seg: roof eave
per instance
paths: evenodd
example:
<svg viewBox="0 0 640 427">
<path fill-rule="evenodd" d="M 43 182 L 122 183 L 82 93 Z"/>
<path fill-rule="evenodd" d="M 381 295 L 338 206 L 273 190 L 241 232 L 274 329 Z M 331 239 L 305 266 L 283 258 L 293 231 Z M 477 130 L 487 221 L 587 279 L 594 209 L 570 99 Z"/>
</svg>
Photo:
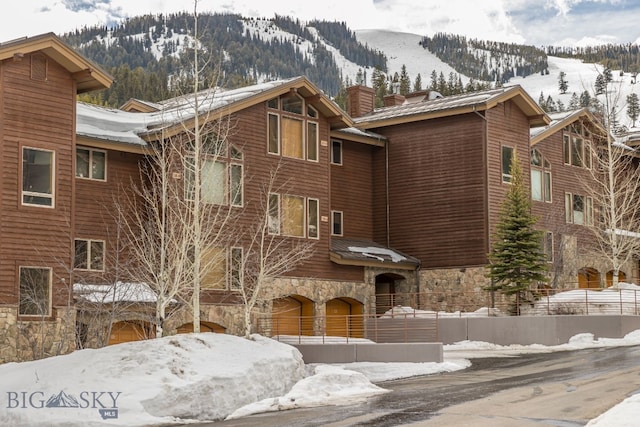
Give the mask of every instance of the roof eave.
<svg viewBox="0 0 640 427">
<path fill-rule="evenodd" d="M 410 262 L 376 261 L 378 260 L 365 260 L 345 258 L 334 252 L 330 252 L 330 261 L 336 264 L 343 265 L 366 267 L 382 268 L 391 268 L 403 270 L 415 270 L 419 267 L 418 263 Z"/>
</svg>

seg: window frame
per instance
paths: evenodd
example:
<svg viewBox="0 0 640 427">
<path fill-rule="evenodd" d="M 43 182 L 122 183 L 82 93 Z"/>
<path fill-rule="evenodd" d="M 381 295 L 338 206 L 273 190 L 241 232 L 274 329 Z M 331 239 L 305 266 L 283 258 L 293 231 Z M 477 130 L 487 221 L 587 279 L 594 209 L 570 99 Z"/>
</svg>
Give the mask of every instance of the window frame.
<svg viewBox="0 0 640 427">
<path fill-rule="evenodd" d="M 565 165 L 588 169 L 592 169 L 591 146 L 592 142 L 590 139 L 591 134 L 582 123 L 576 122 L 564 128 L 563 135 L 563 161 Z M 580 152 L 576 153 L 576 148 L 578 144 L 580 147 Z"/>
<path fill-rule="evenodd" d="M 535 148 L 531 150 L 531 160 L 530 164 L 531 174 L 530 180 L 531 190 L 531 199 L 538 202 L 552 203 L 553 199 L 552 195 L 553 191 L 553 187 L 551 165 L 538 149 Z M 540 193 L 541 197 L 539 198 L 534 197 L 534 182 L 539 182 L 540 186 Z M 540 158 L 540 165 L 534 164 L 534 158 Z M 534 173 L 539 173 L 539 178 L 534 179 Z"/>
<path fill-rule="evenodd" d="M 293 159 L 319 163 L 320 153 L 320 123 L 318 110 L 311 105 L 306 99 L 298 94 L 289 94 L 272 98 L 266 101 L 267 113 L 267 153 Z M 287 146 L 295 149 L 286 151 L 284 141 L 285 136 L 284 131 L 285 125 L 284 120 L 300 123 L 299 147 L 297 134 L 294 138 L 289 138 Z M 286 102 L 293 99 L 299 100 L 299 104 Z M 289 105 L 296 106 L 296 108 L 288 108 Z M 311 135 L 314 128 L 315 135 Z"/>
<path fill-rule="evenodd" d="M 542 245 L 542 251 L 545 256 L 548 263 L 554 263 L 554 237 L 553 232 L 544 230 L 542 237 L 543 240 Z"/>
<path fill-rule="evenodd" d="M 511 173 L 511 164 L 515 151 L 514 147 L 506 145 L 501 145 L 501 182 L 504 184 L 511 184 L 513 177 Z M 505 150 L 510 150 L 509 164 L 505 165 Z"/>
<path fill-rule="evenodd" d="M 75 176 L 77 179 L 81 179 L 94 181 L 105 182 L 107 181 L 107 165 L 108 163 L 107 158 L 108 154 L 106 150 L 95 149 L 87 147 L 81 146 L 76 146 L 76 161 Z M 94 153 L 104 153 L 103 173 L 104 177 L 102 178 L 95 178 L 93 175 L 93 170 L 92 166 L 94 157 Z M 88 151 L 88 176 L 82 176 L 78 175 L 78 150 Z"/>
<path fill-rule="evenodd" d="M 105 255 L 106 241 L 99 239 L 92 239 L 74 238 L 74 262 L 73 269 L 83 271 L 98 271 L 105 272 Z M 78 242 L 86 242 L 86 251 L 85 268 L 77 266 L 76 259 L 78 255 L 77 250 L 77 246 Z M 102 245 L 101 253 L 100 268 L 93 268 L 93 243 L 98 243 Z"/>
<path fill-rule="evenodd" d="M 320 223 L 319 219 L 320 211 L 320 204 L 319 199 L 315 198 L 307 198 L 306 204 L 307 216 L 307 237 L 311 239 L 320 239 Z M 315 203 L 315 209 L 312 210 L 312 202 Z M 315 227 L 315 230 L 312 234 L 312 228 Z M 313 217 L 315 217 L 314 223 L 312 223 Z M 314 215 L 311 215 L 313 211 Z"/>
<path fill-rule="evenodd" d="M 333 139 L 331 141 L 331 164 L 336 165 L 343 166 L 343 143 L 341 140 Z M 339 158 L 336 159 L 336 152 Z"/>
<path fill-rule="evenodd" d="M 344 236 L 344 216 L 343 211 L 335 210 L 331 210 L 331 236 Z M 340 226 L 339 227 L 339 231 L 340 232 L 336 233 L 336 225 Z M 340 220 L 336 221 L 336 219 L 338 216 Z"/>
<path fill-rule="evenodd" d="M 565 192 L 565 222 L 571 224 L 585 226 L 594 226 L 594 214 L 593 197 Z M 575 207 L 577 202 L 576 197 L 580 197 L 582 200 L 582 210 L 577 212 L 582 212 L 582 217 L 580 222 L 576 222 L 576 210 Z"/>
<path fill-rule="evenodd" d="M 46 208 L 55 209 L 56 189 L 56 154 L 55 150 L 47 149 L 25 145 L 21 147 L 21 173 L 20 177 L 21 195 L 21 205 L 25 206 Z M 43 193 L 25 190 L 25 159 L 26 150 L 36 151 L 49 153 L 51 155 L 50 166 L 50 172 L 49 176 L 51 192 L 49 193 Z M 46 199 L 51 202 L 48 204 L 26 202 L 25 199 L 30 197 L 37 198 Z"/>
<path fill-rule="evenodd" d="M 30 265 L 26 266 L 19 266 L 18 273 L 18 316 L 22 318 L 37 318 L 50 317 L 52 313 L 52 291 L 53 271 L 51 267 L 33 266 Z M 46 292 L 45 296 L 46 302 L 46 313 L 37 314 L 23 312 L 23 286 L 22 282 L 23 278 L 23 270 L 45 270 L 48 272 L 47 277 Z"/>
</svg>

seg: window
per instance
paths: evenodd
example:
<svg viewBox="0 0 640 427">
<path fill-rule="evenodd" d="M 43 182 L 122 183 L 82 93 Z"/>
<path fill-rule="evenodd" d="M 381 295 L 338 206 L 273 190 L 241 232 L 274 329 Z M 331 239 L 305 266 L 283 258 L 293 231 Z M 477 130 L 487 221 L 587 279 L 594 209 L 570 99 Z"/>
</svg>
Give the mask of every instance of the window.
<svg viewBox="0 0 640 427">
<path fill-rule="evenodd" d="M 316 199 L 308 199 L 308 212 L 307 216 L 308 220 L 308 229 L 307 234 L 309 238 L 319 238 L 319 201 Z"/>
<path fill-rule="evenodd" d="M 51 312 L 51 268 L 24 267 L 20 267 L 19 276 L 19 314 L 25 316 L 49 316 Z"/>
<path fill-rule="evenodd" d="M 292 237 L 300 237 L 319 238 L 319 201 L 316 199 L 306 198 L 299 196 L 272 194 L 269 195 L 268 206 L 268 226 L 270 234 L 280 234 Z"/>
<path fill-rule="evenodd" d="M 314 122 L 307 122 L 307 160 L 314 161 L 318 161 L 318 124 Z"/>
<path fill-rule="evenodd" d="M 267 115 L 268 153 L 301 160 L 318 161 L 318 143 L 319 135 L 318 112 L 314 108 L 307 104 L 305 99 L 296 94 L 288 94 L 267 101 L 267 107 L 272 110 L 280 110 L 276 112 L 270 110 Z"/>
<path fill-rule="evenodd" d="M 553 233 L 549 231 L 545 231 L 542 236 L 542 240 L 541 247 L 542 251 L 545 255 L 547 262 L 553 262 Z"/>
<path fill-rule="evenodd" d="M 243 249 L 235 247 L 231 249 L 230 276 L 230 290 L 238 290 L 242 288 L 243 282 Z"/>
<path fill-rule="evenodd" d="M 343 234 L 343 213 L 340 211 L 332 211 L 331 213 L 332 231 L 332 235 L 338 236 L 342 236 Z"/>
<path fill-rule="evenodd" d="M 284 195 L 282 197 L 282 217 L 281 230 L 283 235 L 295 237 L 304 237 L 305 233 L 304 228 L 305 219 L 304 202 L 304 198 L 296 196 Z"/>
<path fill-rule="evenodd" d="M 331 163 L 337 165 L 342 165 L 342 141 L 336 140 L 332 140 L 331 157 Z"/>
<path fill-rule="evenodd" d="M 23 147 L 22 170 L 22 203 L 26 205 L 45 206 L 54 207 L 54 151 Z"/>
<path fill-rule="evenodd" d="M 76 177 L 81 178 L 104 181 L 106 180 L 106 151 L 94 150 L 86 148 L 76 148 Z"/>
<path fill-rule="evenodd" d="M 279 116 L 271 113 L 268 113 L 268 152 L 274 154 L 280 154 L 279 143 L 280 136 L 279 123 Z"/>
<path fill-rule="evenodd" d="M 281 119 L 281 131 L 282 155 L 288 157 L 302 159 L 304 155 L 303 142 L 304 141 L 303 134 L 303 120 L 283 116 Z"/>
<path fill-rule="evenodd" d="M 578 167 L 591 168 L 591 155 L 590 142 L 586 138 L 590 137 L 590 132 L 581 124 L 578 122 L 564 129 L 566 130 L 563 136 L 563 156 L 565 164 Z"/>
<path fill-rule="evenodd" d="M 231 191 L 231 205 L 236 206 L 243 206 L 243 170 L 242 165 L 236 164 L 232 164 L 230 167 L 230 177 L 231 181 L 230 185 Z"/>
<path fill-rule="evenodd" d="M 551 193 L 551 175 L 550 164 L 537 149 L 533 149 L 531 153 L 531 196 L 533 200 L 539 201 L 552 202 Z"/>
<path fill-rule="evenodd" d="M 278 194 L 269 194 L 268 205 L 268 230 L 270 234 L 280 234 L 280 198 Z"/>
<path fill-rule="evenodd" d="M 582 195 L 573 194 L 569 193 L 565 193 L 565 212 L 566 222 L 581 225 L 593 225 L 593 202 L 591 197 L 586 197 Z"/>
<path fill-rule="evenodd" d="M 200 267 L 202 272 L 201 287 L 203 289 L 226 289 L 226 249 L 218 247 L 205 248 L 201 253 L 201 263 Z"/>
<path fill-rule="evenodd" d="M 201 159 L 200 165 L 196 165 L 195 157 L 189 156 L 185 158 L 184 188 L 186 200 L 195 200 L 195 177 L 196 169 L 200 167 L 200 197 L 202 203 L 224 205 L 228 203 L 232 206 L 243 206 L 243 167 L 241 163 L 244 157 L 242 152 L 235 147 L 228 150 L 226 142 L 207 136 L 204 148 L 205 152 Z"/>
<path fill-rule="evenodd" d="M 513 156 L 513 147 L 506 146 L 502 146 L 501 152 L 502 172 L 502 183 L 511 183 L 512 178 L 511 171 L 511 163 Z"/>
<path fill-rule="evenodd" d="M 87 270 L 104 271 L 104 241 L 98 240 L 75 239 L 75 245 L 74 268 L 77 269 Z"/>
</svg>

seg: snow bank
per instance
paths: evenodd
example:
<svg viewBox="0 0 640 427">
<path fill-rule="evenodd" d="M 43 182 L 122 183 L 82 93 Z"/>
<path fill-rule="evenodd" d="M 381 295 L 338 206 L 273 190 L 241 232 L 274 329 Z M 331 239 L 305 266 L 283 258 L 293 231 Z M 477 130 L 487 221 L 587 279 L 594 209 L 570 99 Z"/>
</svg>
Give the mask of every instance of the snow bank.
<svg viewBox="0 0 640 427">
<path fill-rule="evenodd" d="M 305 371 L 301 355 L 295 348 L 257 335 L 251 340 L 224 334 L 203 333 L 182 335 L 116 345 L 96 350 L 90 349 L 77 351 L 71 354 L 37 361 L 0 365 L 0 425 L 23 426 L 41 425 L 44 419 L 47 426 L 69 426 L 122 425 L 131 426 L 154 425 L 199 420 L 216 420 L 223 419 L 241 406 L 270 397 L 284 395 L 298 381 L 304 377 Z"/>
</svg>

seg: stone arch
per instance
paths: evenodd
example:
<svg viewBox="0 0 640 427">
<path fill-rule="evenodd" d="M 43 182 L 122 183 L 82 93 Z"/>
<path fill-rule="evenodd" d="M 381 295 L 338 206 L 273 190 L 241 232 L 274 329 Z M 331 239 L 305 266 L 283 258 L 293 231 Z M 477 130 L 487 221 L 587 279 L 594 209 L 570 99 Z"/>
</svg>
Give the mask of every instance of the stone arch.
<svg viewBox="0 0 640 427">
<path fill-rule="evenodd" d="M 290 296 L 274 299 L 272 302 L 272 335 L 313 335 L 313 330 L 314 302 L 310 299 L 300 295 L 290 295 Z"/>
<path fill-rule="evenodd" d="M 397 304 L 396 292 L 398 292 L 397 285 L 397 281 L 406 280 L 406 277 L 396 273 L 391 273 L 387 272 L 375 276 L 375 287 L 376 315 L 380 315 L 389 310 Z"/>
<path fill-rule="evenodd" d="M 200 321 L 200 328 L 201 332 L 205 332 L 224 333 L 226 332 L 226 328 L 216 323 L 212 322 Z M 183 324 L 177 328 L 176 333 L 179 334 L 189 333 L 193 332 L 193 326 L 194 326 L 193 322 L 189 322 Z"/>
<path fill-rule="evenodd" d="M 150 339 L 155 337 L 155 329 L 150 322 L 138 320 L 122 320 L 124 321 L 115 322 L 111 327 L 111 331 L 108 342 L 108 345 L 118 344 L 121 343 L 135 341 Z"/>
<path fill-rule="evenodd" d="M 611 287 L 613 283 L 613 270 L 611 270 L 606 273 L 606 285 L 607 287 Z M 626 273 L 624 271 L 620 270 L 618 274 L 618 282 L 621 282 L 626 281 L 626 277 L 627 277 Z"/>
<path fill-rule="evenodd" d="M 326 311 L 326 315 L 325 334 L 331 336 L 358 337 L 364 337 L 363 324 L 364 304 L 352 298 L 346 297 L 340 297 L 329 300 L 325 303 Z"/>
<path fill-rule="evenodd" d="M 596 269 L 589 267 L 584 267 L 578 270 L 578 282 L 579 288 L 600 288 L 600 273 Z"/>
</svg>

